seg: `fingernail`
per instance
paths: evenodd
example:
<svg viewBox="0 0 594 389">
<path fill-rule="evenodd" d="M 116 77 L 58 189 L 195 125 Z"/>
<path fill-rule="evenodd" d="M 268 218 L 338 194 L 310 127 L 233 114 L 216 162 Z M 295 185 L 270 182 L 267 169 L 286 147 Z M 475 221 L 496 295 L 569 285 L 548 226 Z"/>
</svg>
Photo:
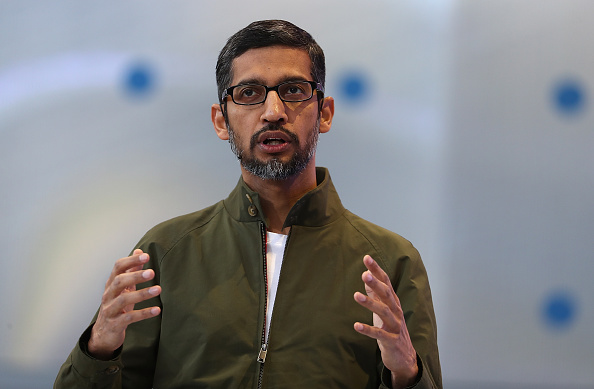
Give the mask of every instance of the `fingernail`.
<svg viewBox="0 0 594 389">
<path fill-rule="evenodd" d="M 366 297 L 366 296 L 360 293 L 357 293 L 355 296 L 356 299 L 361 302 L 365 302 L 367 298 Z"/>
<path fill-rule="evenodd" d="M 155 286 L 153 287 L 152 287 L 148 290 L 150 294 L 155 295 L 157 295 L 159 292 L 159 288 Z"/>
<path fill-rule="evenodd" d="M 143 262 L 147 261 L 149 257 L 148 256 L 146 253 L 144 253 L 140 255 L 139 258 L 140 261 Z"/>
<path fill-rule="evenodd" d="M 145 270 L 142 274 L 142 277 L 146 279 L 150 278 L 152 274 L 153 273 L 149 270 Z"/>
<path fill-rule="evenodd" d="M 154 315 L 157 315 L 159 312 L 160 311 L 159 308 L 155 307 L 153 307 L 150 312 Z"/>
<path fill-rule="evenodd" d="M 368 282 L 371 282 L 373 278 L 371 274 L 368 272 L 367 271 L 364 275 L 364 280 Z"/>
</svg>

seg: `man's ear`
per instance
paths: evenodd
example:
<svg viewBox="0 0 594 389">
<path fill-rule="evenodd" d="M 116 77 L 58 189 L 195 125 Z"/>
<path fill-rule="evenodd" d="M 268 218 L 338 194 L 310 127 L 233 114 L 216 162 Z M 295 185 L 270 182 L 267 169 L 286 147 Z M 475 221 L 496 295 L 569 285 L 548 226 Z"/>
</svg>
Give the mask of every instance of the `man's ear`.
<svg viewBox="0 0 594 389">
<path fill-rule="evenodd" d="M 320 114 L 320 133 L 325 133 L 329 131 L 331 127 L 332 121 L 334 114 L 334 99 L 329 96 L 324 98 L 321 109 Z"/>
<path fill-rule="evenodd" d="M 214 128 L 217 135 L 221 140 L 229 140 L 229 135 L 226 120 L 224 115 L 220 104 L 213 104 L 211 107 L 211 119 L 213 123 Z"/>
</svg>

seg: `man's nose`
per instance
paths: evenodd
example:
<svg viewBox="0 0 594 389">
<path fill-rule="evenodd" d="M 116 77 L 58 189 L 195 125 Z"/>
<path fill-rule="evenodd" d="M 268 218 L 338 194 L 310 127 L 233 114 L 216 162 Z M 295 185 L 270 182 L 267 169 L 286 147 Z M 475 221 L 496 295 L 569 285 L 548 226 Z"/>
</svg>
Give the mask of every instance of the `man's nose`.
<svg viewBox="0 0 594 389">
<path fill-rule="evenodd" d="M 269 91 L 266 98 L 264 102 L 264 110 L 262 116 L 262 120 L 268 122 L 275 122 L 282 121 L 286 122 L 288 118 L 286 112 L 286 107 L 284 103 L 280 98 L 276 91 Z"/>
</svg>

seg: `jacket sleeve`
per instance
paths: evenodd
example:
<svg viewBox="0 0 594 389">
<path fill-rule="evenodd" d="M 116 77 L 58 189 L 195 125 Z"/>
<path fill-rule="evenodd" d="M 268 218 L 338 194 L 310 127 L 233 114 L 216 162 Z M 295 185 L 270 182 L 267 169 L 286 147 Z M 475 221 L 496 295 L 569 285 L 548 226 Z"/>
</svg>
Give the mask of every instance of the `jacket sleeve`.
<svg viewBox="0 0 594 389">
<path fill-rule="evenodd" d="M 429 283 L 425 267 L 416 249 L 411 245 L 408 255 L 400 258 L 396 263 L 395 268 L 388 269 L 392 274 L 392 283 L 395 291 L 400 300 L 409 334 L 414 347 L 417 353 L 417 361 L 419 372 L 416 383 L 408 388 L 423 389 L 442 389 L 441 369 L 440 365 L 437 341 L 437 329 Z M 380 389 L 391 388 L 391 382 L 390 371 L 382 366 Z"/>
<path fill-rule="evenodd" d="M 54 389 L 148 389 L 152 388 L 157 355 L 161 320 L 160 316 L 133 323 L 128 326 L 123 346 L 115 352 L 113 360 L 107 361 L 98 360 L 89 355 L 87 347 L 92 328 L 97 317 L 97 313 L 88 329 L 83 333 L 78 342 L 60 369 L 54 384 Z M 160 299 L 156 297 L 134 305 L 136 310 L 156 305 L 162 306 Z M 144 284 L 139 284 L 137 288 L 142 289 L 158 283 L 158 276 L 154 279 Z M 152 255 L 151 260 L 145 268 L 153 268 L 158 275 L 158 268 L 154 266 Z"/>
<path fill-rule="evenodd" d="M 417 353 L 417 361 L 419 372 L 416 382 L 412 385 L 405 389 L 442 389 L 442 386 L 437 386 L 433 380 L 430 374 L 425 373 L 423 372 L 427 369 L 425 365 Z M 382 366 L 381 373 L 381 381 L 379 389 L 391 389 L 391 372 L 386 368 Z"/>
<path fill-rule="evenodd" d="M 78 342 L 60 369 L 54 383 L 54 389 L 79 388 L 107 389 L 116 388 L 121 388 L 121 372 L 123 367 L 120 356 L 121 349 L 117 350 L 113 359 L 108 361 L 101 361 L 92 357 L 87 353 L 86 346 L 90 336 L 93 325 L 90 325 L 80 338 Z"/>
<path fill-rule="evenodd" d="M 160 318 L 156 317 L 132 324 L 127 329 L 124 345 L 116 351 L 112 360 L 104 361 L 96 359 L 88 354 L 87 346 L 94 321 L 81 336 L 77 344 L 61 367 L 54 384 L 54 389 L 72 389 L 76 388 L 101 389 L 133 389 L 152 388 L 158 343 L 158 329 L 160 325 Z"/>
<path fill-rule="evenodd" d="M 112 389 L 121 388 L 121 373 L 123 366 L 121 359 L 121 349 L 116 351 L 116 355 L 113 360 L 105 361 L 98 360 L 87 354 L 86 345 L 90 336 L 92 325 L 87 328 L 80 338 L 79 341 L 61 367 L 54 384 L 54 389 L 80 388 L 107 389 Z"/>
</svg>

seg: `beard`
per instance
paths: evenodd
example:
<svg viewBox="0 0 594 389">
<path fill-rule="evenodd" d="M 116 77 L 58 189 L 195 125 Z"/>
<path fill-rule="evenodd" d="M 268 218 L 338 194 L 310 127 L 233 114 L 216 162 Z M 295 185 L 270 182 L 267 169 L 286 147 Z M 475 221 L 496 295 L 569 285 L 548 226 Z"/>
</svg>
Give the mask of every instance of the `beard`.
<svg viewBox="0 0 594 389">
<path fill-rule="evenodd" d="M 307 166 L 315 154 L 318 142 L 320 121 L 319 117 L 302 147 L 297 136 L 277 123 L 271 123 L 256 132 L 250 139 L 249 152 L 242 148 L 240 144 L 240 138 L 227 122 L 227 127 L 229 134 L 229 141 L 232 151 L 236 156 L 244 169 L 253 175 L 262 179 L 269 180 L 283 180 L 301 173 Z M 254 150 L 257 145 L 257 140 L 260 135 L 268 131 L 281 131 L 291 138 L 291 142 L 295 145 L 296 150 L 289 160 L 284 162 L 275 157 L 267 161 L 257 159 L 254 154 Z"/>
</svg>

